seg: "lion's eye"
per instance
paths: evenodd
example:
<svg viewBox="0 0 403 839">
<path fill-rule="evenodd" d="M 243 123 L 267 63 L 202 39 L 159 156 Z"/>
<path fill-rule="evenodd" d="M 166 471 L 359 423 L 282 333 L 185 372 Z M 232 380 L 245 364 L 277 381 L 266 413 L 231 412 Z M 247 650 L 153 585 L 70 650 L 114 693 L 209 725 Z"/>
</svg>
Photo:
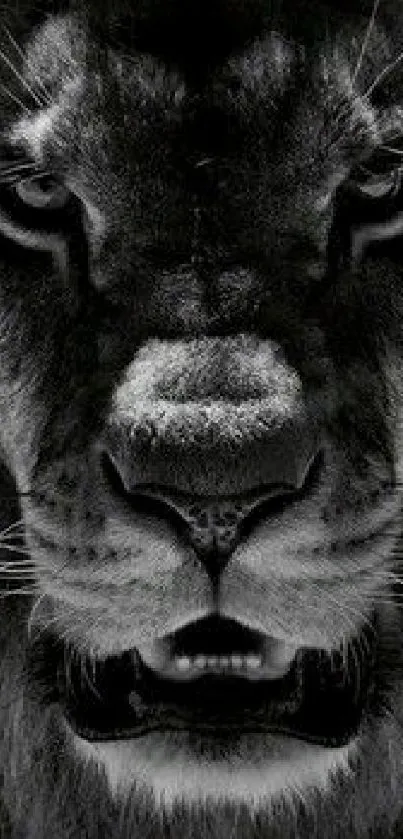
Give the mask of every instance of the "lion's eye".
<svg viewBox="0 0 403 839">
<path fill-rule="evenodd" d="M 45 174 L 40 174 L 17 182 L 14 188 L 17 196 L 27 207 L 38 210 L 59 210 L 64 208 L 68 202 L 70 194 L 63 184 L 57 181 L 53 176 Z"/>
<path fill-rule="evenodd" d="M 45 250 L 52 234 L 64 237 L 76 221 L 81 219 L 81 205 L 64 183 L 63 178 L 48 170 L 42 169 L 33 161 L 17 150 L 11 153 L 6 149 L 3 162 L 1 158 L 2 147 L 0 142 L 0 233 L 26 247 L 35 247 Z"/>
<path fill-rule="evenodd" d="M 348 183 L 350 189 L 356 193 L 359 197 L 376 200 L 383 199 L 392 199 L 396 197 L 400 191 L 402 186 L 402 172 L 400 168 L 389 171 L 384 173 L 380 172 L 375 172 L 361 165 L 352 173 Z"/>
<path fill-rule="evenodd" d="M 0 140 L 0 214 L 10 222 L 34 230 L 43 226 L 52 227 L 55 223 L 58 227 L 63 226 L 63 218 L 72 198 L 70 191 L 66 188 L 63 179 L 53 172 L 41 167 L 26 155 L 24 151 L 19 149 L 11 149 L 7 146 L 3 146 Z"/>
<path fill-rule="evenodd" d="M 348 191 L 360 200 L 367 201 L 372 204 L 394 201 L 401 192 L 402 188 L 402 150 L 381 146 L 372 152 L 371 156 L 367 161 L 354 166 L 350 173 L 346 183 Z"/>
<path fill-rule="evenodd" d="M 339 189 L 335 205 L 333 232 L 335 244 L 331 248 L 335 265 L 350 263 L 351 257 L 356 264 L 363 259 L 368 247 L 376 243 L 386 242 L 403 237 L 403 169 L 395 151 L 383 147 L 376 152 L 367 163 L 355 166 L 350 172 L 348 177 Z M 339 252 L 341 239 L 344 243 L 343 248 L 344 255 L 341 262 Z"/>
</svg>

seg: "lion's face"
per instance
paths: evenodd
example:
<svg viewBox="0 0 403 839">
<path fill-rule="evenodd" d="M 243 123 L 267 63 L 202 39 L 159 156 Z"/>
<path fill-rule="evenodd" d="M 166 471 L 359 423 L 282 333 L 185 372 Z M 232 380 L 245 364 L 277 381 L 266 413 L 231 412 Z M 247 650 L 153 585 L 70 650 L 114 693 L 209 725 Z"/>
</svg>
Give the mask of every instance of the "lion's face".
<svg viewBox="0 0 403 839">
<path fill-rule="evenodd" d="M 34 596 L 4 600 L 2 716 L 5 801 L 16 830 L 25 836 L 71 836 L 71 824 L 88 836 L 130 837 L 149 828 L 171 835 L 236 836 L 366 836 L 370 825 L 384 831 L 397 819 L 402 773 L 398 538 L 402 460 L 401 421 L 401 245 L 402 213 L 399 88 L 395 73 L 401 46 L 395 9 L 339 12 L 331 3 L 269 10 L 265 4 L 222 3 L 192 5 L 193 11 L 144 3 L 136 10 L 89 6 L 36 17 L 33 31 L 22 19 L 6 18 L 3 49 L 3 113 L 0 170 L 0 333 L 1 447 L 18 491 L 25 531 L 26 565 L 8 562 L 8 573 L 33 570 Z"/>
</svg>

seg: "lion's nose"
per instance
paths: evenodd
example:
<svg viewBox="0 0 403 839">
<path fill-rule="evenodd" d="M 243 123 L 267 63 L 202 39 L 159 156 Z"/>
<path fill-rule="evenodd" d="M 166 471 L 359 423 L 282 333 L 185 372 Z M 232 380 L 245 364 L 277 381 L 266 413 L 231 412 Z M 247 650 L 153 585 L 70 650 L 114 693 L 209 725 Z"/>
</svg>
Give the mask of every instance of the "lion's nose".
<svg viewBox="0 0 403 839">
<path fill-rule="evenodd" d="M 320 428 L 314 402 L 310 405 L 299 376 L 290 365 L 278 344 L 255 335 L 241 334 L 237 336 L 196 338 L 188 341 L 150 340 L 138 351 L 115 393 L 113 406 L 105 427 L 102 447 L 122 492 L 132 501 L 141 497 L 160 505 L 158 511 L 173 511 L 178 526 L 212 578 L 220 574 L 241 540 L 245 525 L 254 510 L 269 502 L 282 503 L 295 496 L 305 484 L 312 461 L 320 449 Z"/>
<path fill-rule="evenodd" d="M 104 448 L 109 453 L 127 492 L 154 487 L 208 498 L 238 495 L 263 487 L 296 489 L 300 485 L 312 454 L 318 450 L 318 429 L 317 404 L 309 404 L 300 376 L 290 365 L 277 343 L 253 335 L 241 334 L 234 337 L 202 337 L 187 341 L 149 340 L 137 353 L 115 393 L 113 406 L 104 430 Z"/>
</svg>

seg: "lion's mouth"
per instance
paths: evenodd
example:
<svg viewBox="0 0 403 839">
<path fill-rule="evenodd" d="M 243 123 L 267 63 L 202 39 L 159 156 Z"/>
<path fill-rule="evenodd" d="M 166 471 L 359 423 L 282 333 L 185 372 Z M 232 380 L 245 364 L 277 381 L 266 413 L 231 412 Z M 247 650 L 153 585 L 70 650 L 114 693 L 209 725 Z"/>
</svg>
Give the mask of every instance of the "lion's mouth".
<svg viewBox="0 0 403 839">
<path fill-rule="evenodd" d="M 337 747 L 346 744 L 358 730 L 373 690 L 373 677 L 376 653 L 376 630 L 367 626 L 354 638 L 334 651 L 300 648 L 273 668 L 273 657 L 270 652 L 274 639 L 263 638 L 236 623 L 213 617 L 201 620 L 178 634 L 173 647 L 173 669 L 166 673 L 150 668 L 135 649 L 97 661 L 86 659 L 75 650 L 48 636 L 41 642 L 48 647 L 40 656 L 42 661 L 53 662 L 52 683 L 57 684 L 56 699 L 72 729 L 80 736 L 92 742 L 139 737 L 151 731 L 172 731 L 187 730 L 235 736 L 250 732 L 278 732 L 327 746 Z M 217 639 L 224 629 L 226 641 L 217 652 Z"/>
</svg>

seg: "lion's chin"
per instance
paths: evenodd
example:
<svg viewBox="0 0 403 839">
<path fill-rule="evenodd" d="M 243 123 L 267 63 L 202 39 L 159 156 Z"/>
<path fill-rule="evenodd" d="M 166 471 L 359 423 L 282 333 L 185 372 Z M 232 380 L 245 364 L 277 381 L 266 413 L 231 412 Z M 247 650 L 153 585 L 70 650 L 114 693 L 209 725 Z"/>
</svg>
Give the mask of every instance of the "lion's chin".
<svg viewBox="0 0 403 839">
<path fill-rule="evenodd" d="M 66 722 L 72 745 L 82 760 L 95 762 L 105 772 L 112 794 L 124 794 L 134 787 L 145 786 L 159 804 L 170 807 L 179 802 L 196 804 L 206 800 L 219 802 L 244 803 L 257 808 L 264 802 L 274 803 L 278 798 L 296 791 L 303 795 L 308 789 L 326 790 L 334 773 L 349 773 L 350 760 L 355 751 L 355 740 L 340 748 L 328 748 L 276 734 L 242 734 L 230 740 L 199 733 L 179 732 L 152 733 L 134 740 L 91 743 L 75 734 Z"/>
</svg>

